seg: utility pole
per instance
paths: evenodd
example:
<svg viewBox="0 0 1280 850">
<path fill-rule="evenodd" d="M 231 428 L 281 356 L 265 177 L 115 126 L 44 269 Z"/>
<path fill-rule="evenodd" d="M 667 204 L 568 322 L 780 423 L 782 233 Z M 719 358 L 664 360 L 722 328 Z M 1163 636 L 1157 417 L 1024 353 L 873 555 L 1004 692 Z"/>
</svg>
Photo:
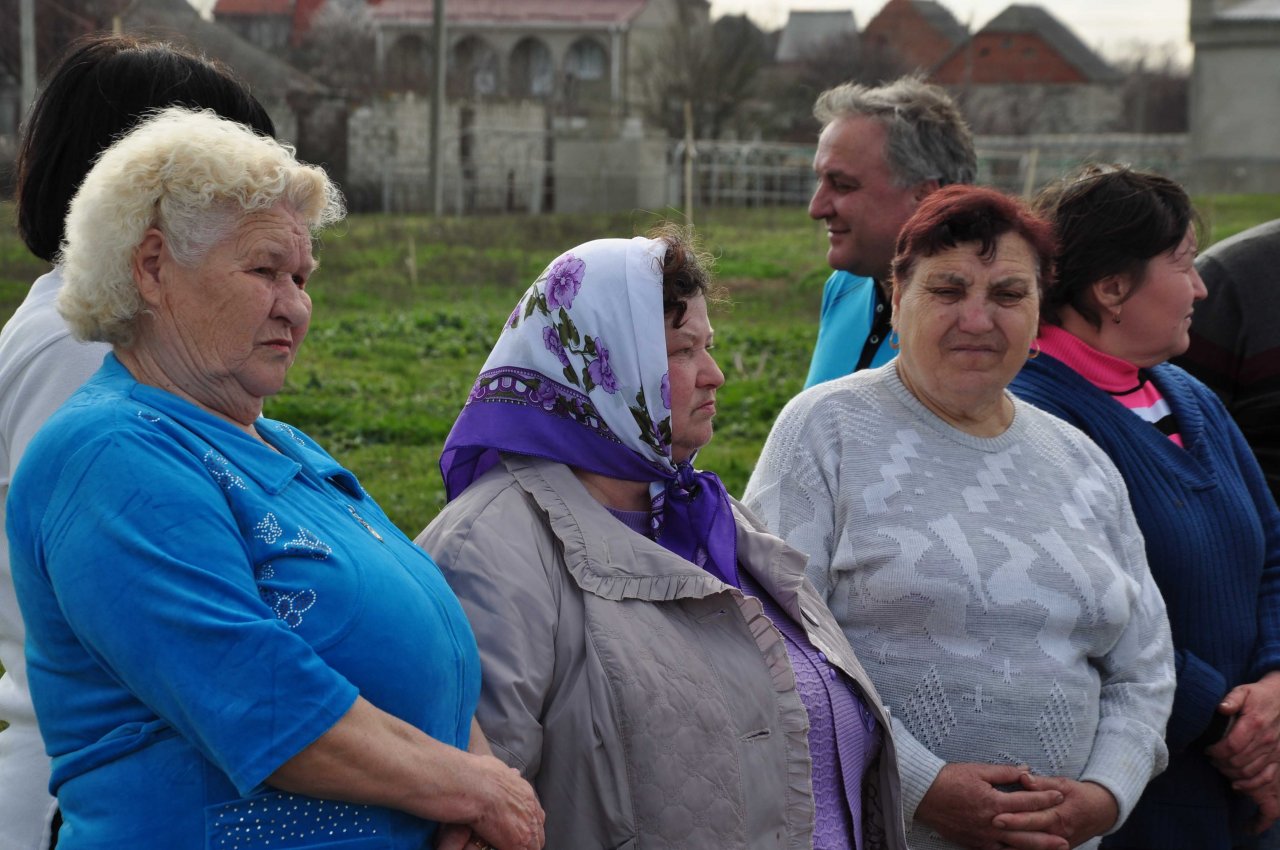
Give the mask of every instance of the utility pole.
<svg viewBox="0 0 1280 850">
<path fill-rule="evenodd" d="M 683 104 L 683 114 L 685 134 L 684 139 L 683 164 L 684 188 L 684 214 L 686 226 L 692 227 L 694 222 L 693 216 L 694 190 L 694 161 L 696 157 L 692 102 L 690 98 L 686 97 Z"/>
<path fill-rule="evenodd" d="M 437 216 L 443 215 L 443 184 L 442 173 L 443 161 L 441 139 L 441 118 L 445 103 L 445 79 L 447 70 L 446 51 L 445 0 L 434 0 L 433 15 L 434 37 L 434 73 L 429 132 L 430 165 L 429 182 L 433 214 Z"/>
<path fill-rule="evenodd" d="M 23 116 L 29 110 L 34 100 L 37 85 L 36 70 L 35 12 L 34 0 L 20 0 L 19 12 L 20 22 L 20 46 L 21 104 Z"/>
</svg>

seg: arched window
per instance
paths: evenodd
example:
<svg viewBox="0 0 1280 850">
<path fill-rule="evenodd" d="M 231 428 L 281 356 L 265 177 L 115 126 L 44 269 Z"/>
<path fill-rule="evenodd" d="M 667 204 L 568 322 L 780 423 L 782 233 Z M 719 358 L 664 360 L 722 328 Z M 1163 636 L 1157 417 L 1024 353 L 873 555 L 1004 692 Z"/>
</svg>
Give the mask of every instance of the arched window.
<svg viewBox="0 0 1280 850">
<path fill-rule="evenodd" d="M 582 81 L 594 81 L 603 79 L 606 75 L 608 60 L 606 51 L 596 40 L 584 38 L 572 43 L 565 60 L 565 70 L 567 75 Z"/>
<path fill-rule="evenodd" d="M 476 36 L 468 36 L 455 44 L 450 54 L 447 82 L 450 96 L 463 97 L 495 94 L 498 89 L 499 63 L 497 54 L 485 40 Z"/>
<path fill-rule="evenodd" d="M 527 37 L 517 43 L 511 54 L 508 89 L 511 96 L 519 98 L 527 97 L 546 98 L 553 94 L 555 79 L 553 56 L 547 46 L 539 39 Z"/>
</svg>

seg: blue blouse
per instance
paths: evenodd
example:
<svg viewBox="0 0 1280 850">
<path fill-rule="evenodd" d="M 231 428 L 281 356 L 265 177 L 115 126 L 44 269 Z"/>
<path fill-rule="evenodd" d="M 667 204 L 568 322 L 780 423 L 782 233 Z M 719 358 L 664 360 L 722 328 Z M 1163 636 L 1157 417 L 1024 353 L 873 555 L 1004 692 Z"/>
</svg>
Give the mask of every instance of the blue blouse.
<svg viewBox="0 0 1280 850">
<path fill-rule="evenodd" d="M 141 384 L 111 355 L 99 372 L 55 414 L 31 443 L 11 486 L 7 510 L 14 579 L 28 632 L 27 653 L 32 694 L 53 767 L 50 787 L 63 808 L 59 850 L 122 848 L 420 848 L 428 845 L 436 825 L 393 810 L 286 795 L 264 786 L 265 778 L 331 728 L 360 696 L 447 744 L 465 749 L 481 682 L 478 651 L 461 607 L 433 562 L 398 531 L 353 477 L 311 439 L 284 424 L 260 418 L 256 430 L 277 452 L 230 424 L 163 390 Z"/>
<path fill-rule="evenodd" d="M 890 307 L 877 294 L 879 289 L 874 279 L 836 270 L 824 284 L 818 333 L 808 375 L 805 384 L 806 388 L 853 373 L 865 346 L 871 344 L 877 346 L 868 368 L 875 368 L 893 359 L 898 352 L 889 344 L 889 334 L 875 340 L 871 339 L 878 315 Z"/>
</svg>

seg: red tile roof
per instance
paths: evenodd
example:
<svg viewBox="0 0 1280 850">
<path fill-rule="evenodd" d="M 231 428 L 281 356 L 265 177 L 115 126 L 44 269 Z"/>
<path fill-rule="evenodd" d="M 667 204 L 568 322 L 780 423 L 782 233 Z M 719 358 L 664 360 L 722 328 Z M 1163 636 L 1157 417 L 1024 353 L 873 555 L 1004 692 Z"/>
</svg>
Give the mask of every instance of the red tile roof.
<svg viewBox="0 0 1280 850">
<path fill-rule="evenodd" d="M 327 0 L 297 0 L 293 13 L 292 31 L 295 43 L 300 34 L 308 31 L 313 17 Z"/>
<path fill-rule="evenodd" d="M 579 0 L 571 3 L 564 0 L 447 0 L 445 17 L 450 21 L 512 24 L 547 23 L 574 25 L 624 23 L 629 21 L 645 8 L 647 0 Z M 383 0 L 370 9 L 375 19 L 383 21 L 428 22 L 432 19 L 433 0 Z"/>
<path fill-rule="evenodd" d="M 217 0 L 214 10 L 214 15 L 277 15 L 292 16 L 294 8 L 294 0 Z"/>
</svg>

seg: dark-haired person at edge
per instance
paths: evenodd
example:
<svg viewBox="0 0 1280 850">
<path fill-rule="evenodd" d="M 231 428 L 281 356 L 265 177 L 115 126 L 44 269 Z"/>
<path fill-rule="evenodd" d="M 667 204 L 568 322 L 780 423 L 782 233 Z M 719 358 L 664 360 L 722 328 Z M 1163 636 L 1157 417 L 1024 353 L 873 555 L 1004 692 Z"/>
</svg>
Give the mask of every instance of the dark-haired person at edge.
<svg viewBox="0 0 1280 850">
<path fill-rule="evenodd" d="M 78 338 L 111 343 L 101 367 L 45 423 L 30 443 L 9 488 L 7 522 L 13 580 L 27 632 L 28 678 L 63 820 L 58 850 L 265 850 L 278 847 L 422 850 L 440 837 L 443 850 L 459 850 L 469 841 L 506 850 L 540 850 L 543 813 L 527 781 L 491 755 L 474 719 L 480 671 L 474 636 L 439 568 L 395 527 L 349 471 L 296 428 L 261 416 L 264 399 L 280 391 L 310 327 L 314 237 L 345 214 L 340 193 L 321 169 L 298 162 L 290 148 L 208 111 L 172 106 L 145 119 L 103 152 L 81 184 L 67 216 L 57 308 Z"/>
<path fill-rule="evenodd" d="M 1273 496 L 1280 500 L 1280 281 L 1276 272 L 1280 267 L 1280 219 L 1265 222 L 1216 243 L 1198 257 L 1195 263 L 1209 294 L 1195 306 L 1190 333 L 1190 345 L 1186 352 L 1172 360 L 1215 391 L 1240 428 L 1265 473 Z"/>
<path fill-rule="evenodd" d="M 207 108 L 267 135 L 274 135 L 273 122 L 245 86 L 221 66 L 172 45 L 120 36 L 92 36 L 73 43 L 44 83 L 26 121 L 16 164 L 17 223 L 20 235 L 32 253 L 53 265 L 64 236 L 64 219 L 75 192 L 99 153 L 149 110 L 176 104 Z M 62 270 L 57 265 L 35 282 L 26 298 L 0 334 L 0 527 L 9 483 L 27 444 L 45 420 L 100 366 L 109 345 L 77 341 L 53 304 L 62 283 Z M 48 791 L 50 768 L 32 707 L 23 652 L 24 629 L 10 575 L 7 539 L 0 533 L 0 660 L 6 673 L 0 680 L 0 719 L 9 725 L 0 735 L 0 846 L 8 850 L 45 850 L 56 839 L 55 801 Z"/>
<path fill-rule="evenodd" d="M 725 379 L 713 357 L 706 265 L 679 231 L 666 227 L 649 238 L 596 240 L 558 257 L 516 305 L 446 442 L 441 464 L 450 502 L 418 539 L 445 571 L 475 628 L 484 674 L 478 717 L 498 755 L 532 781 L 545 808 L 548 847 L 577 850 L 643 847 L 652 850 L 904 850 L 896 753 L 879 697 L 822 601 L 803 575 L 804 557 L 767 532 L 727 494 L 717 477 L 692 465 L 712 436 L 717 391 Z"/>
<path fill-rule="evenodd" d="M 1094 847 L 1131 812 L 1147 782 L 1166 764 L 1164 729 L 1173 695 L 1172 648 L 1163 603 L 1148 569 L 1124 482 L 1104 453 L 1076 429 L 1012 396 L 1006 387 L 1030 355 L 1037 328 L 1041 288 L 1051 280 L 1053 244 L 1049 225 L 1012 199 L 988 189 L 956 185 L 926 197 L 902 229 L 893 266 L 894 324 L 900 354 L 889 364 L 809 388 L 788 404 L 775 423 L 747 488 L 745 502 L 791 545 L 810 553 L 808 572 L 893 712 L 910 846 L 915 850 Z"/>
<path fill-rule="evenodd" d="M 1177 692 L 1167 730 L 1170 768 L 1151 783 L 1123 830 L 1108 838 L 1105 846 L 1130 850 L 1222 850 L 1257 846 L 1254 834 L 1280 816 L 1277 775 L 1280 758 L 1280 515 L 1255 457 L 1216 394 L 1167 360 L 1187 349 L 1193 307 L 1207 292 L 1195 266 L 1197 240 L 1194 213 L 1186 191 L 1165 177 L 1121 167 L 1093 166 L 1046 189 L 1036 205 L 1054 223 L 1060 244 L 1056 262 L 1059 276 L 1043 303 L 1039 358 L 1028 363 L 1013 384 L 1014 393 L 1086 431 L 1123 474 L 1144 539 L 1148 563 L 1167 604 L 1176 654 Z"/>
</svg>

